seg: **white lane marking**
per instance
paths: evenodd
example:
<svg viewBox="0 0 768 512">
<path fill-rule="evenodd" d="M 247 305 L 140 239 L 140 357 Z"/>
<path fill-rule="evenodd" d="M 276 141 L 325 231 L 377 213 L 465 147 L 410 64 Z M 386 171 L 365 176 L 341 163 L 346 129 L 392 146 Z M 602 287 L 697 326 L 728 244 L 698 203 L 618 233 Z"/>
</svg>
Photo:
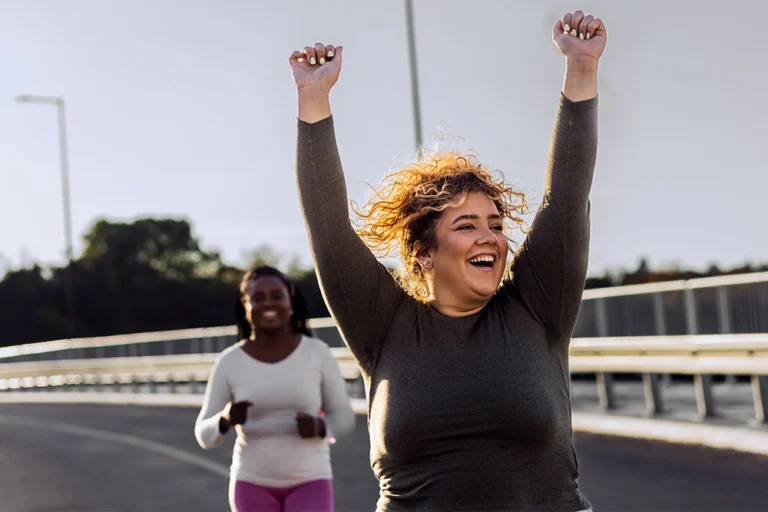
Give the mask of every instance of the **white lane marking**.
<svg viewBox="0 0 768 512">
<path fill-rule="evenodd" d="M 227 467 L 202 457 L 194 455 L 185 451 L 132 435 L 115 433 L 67 423 L 52 421 L 43 421 L 31 418 L 7 415 L 3 414 L 0 418 L 0 424 L 37 428 L 121 444 L 132 447 L 139 448 L 168 457 L 181 462 L 197 466 L 217 475 L 229 478 L 230 474 Z"/>
</svg>

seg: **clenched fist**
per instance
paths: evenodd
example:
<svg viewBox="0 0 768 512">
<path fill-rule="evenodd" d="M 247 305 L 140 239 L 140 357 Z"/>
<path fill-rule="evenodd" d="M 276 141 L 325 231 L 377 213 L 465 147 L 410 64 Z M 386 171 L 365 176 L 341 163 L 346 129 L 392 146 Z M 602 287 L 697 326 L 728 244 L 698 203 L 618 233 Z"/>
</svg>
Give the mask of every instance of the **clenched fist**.
<svg viewBox="0 0 768 512">
<path fill-rule="evenodd" d="M 553 41 L 563 55 L 567 58 L 591 58 L 598 61 L 604 50 L 606 44 L 607 36 L 605 27 L 601 20 L 591 15 L 585 15 L 582 11 L 578 10 L 567 14 L 557 21 L 553 29 Z"/>
<path fill-rule="evenodd" d="M 315 417 L 306 413 L 296 413 L 296 420 L 299 436 L 303 438 L 326 437 L 325 424 L 322 418 Z"/>
<path fill-rule="evenodd" d="M 302 51 L 294 51 L 289 60 L 297 90 L 314 89 L 325 92 L 329 92 L 338 79 L 341 69 L 343 47 L 317 43 L 312 47 L 307 47 Z"/>
<path fill-rule="evenodd" d="M 229 402 L 220 413 L 219 429 L 221 433 L 226 433 L 232 426 L 244 424 L 247 421 L 248 409 L 254 405 L 251 401 L 239 401 L 237 402 Z"/>
</svg>

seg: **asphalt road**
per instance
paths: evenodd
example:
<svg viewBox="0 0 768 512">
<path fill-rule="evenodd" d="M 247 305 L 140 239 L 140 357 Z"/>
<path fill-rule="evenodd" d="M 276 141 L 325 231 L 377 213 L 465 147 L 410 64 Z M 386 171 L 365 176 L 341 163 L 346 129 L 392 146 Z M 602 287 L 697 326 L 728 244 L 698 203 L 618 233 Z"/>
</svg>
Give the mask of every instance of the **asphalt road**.
<svg viewBox="0 0 768 512">
<path fill-rule="evenodd" d="M 232 442 L 208 452 L 198 448 L 192 432 L 197 409 L 90 405 L 0 405 L 0 512 L 94 511 L 183 512 L 227 510 L 227 470 L 230 460 Z M 636 440 L 578 434 L 575 441 L 581 470 L 580 486 L 597 511 L 768 511 L 768 458 L 746 454 Z M 359 417 L 356 430 L 333 447 L 333 457 L 337 511 L 373 511 L 378 492 L 368 461 L 368 444 L 365 417 Z"/>
</svg>

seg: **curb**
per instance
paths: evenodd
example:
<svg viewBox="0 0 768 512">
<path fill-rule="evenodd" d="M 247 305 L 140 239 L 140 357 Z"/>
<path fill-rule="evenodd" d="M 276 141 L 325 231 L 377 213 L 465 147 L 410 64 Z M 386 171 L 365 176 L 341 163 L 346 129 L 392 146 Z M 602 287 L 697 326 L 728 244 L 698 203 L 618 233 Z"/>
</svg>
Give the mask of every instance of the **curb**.
<svg viewBox="0 0 768 512">
<path fill-rule="evenodd" d="M 602 435 L 702 446 L 709 448 L 731 450 L 768 456 L 768 430 L 721 426 L 657 419 L 652 419 L 579 412 L 572 412 L 573 431 Z M 2 392 L 0 396 L 0 404 L 92 404 L 173 407 L 201 407 L 204 395 L 198 394 L 169 394 L 165 393 L 149 394 L 141 394 L 106 392 Z M 350 400 L 356 415 L 367 415 L 367 405 L 365 399 L 358 398 Z"/>
<path fill-rule="evenodd" d="M 768 430 L 753 428 L 721 426 L 679 421 L 603 415 L 599 414 L 574 412 L 572 417 L 573 431 L 602 435 L 606 435 L 690 445 L 697 445 L 717 449 L 733 450 L 768 456 Z"/>
</svg>

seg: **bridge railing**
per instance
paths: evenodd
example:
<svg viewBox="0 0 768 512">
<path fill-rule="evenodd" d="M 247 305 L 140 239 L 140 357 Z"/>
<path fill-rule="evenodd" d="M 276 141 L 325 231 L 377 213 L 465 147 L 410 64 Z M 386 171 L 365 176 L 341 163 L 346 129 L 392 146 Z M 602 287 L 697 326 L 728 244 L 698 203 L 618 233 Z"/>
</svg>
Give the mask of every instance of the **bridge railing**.
<svg viewBox="0 0 768 512">
<path fill-rule="evenodd" d="M 631 336 L 762 333 L 768 332 L 768 272 L 756 273 L 616 287 L 586 290 L 583 295 L 582 305 L 574 333 L 575 337 Z"/>
<path fill-rule="evenodd" d="M 712 375 L 747 375 L 751 381 L 756 423 L 766 424 L 768 412 L 768 334 L 746 335 L 719 335 L 601 338 L 577 338 L 571 342 L 569 366 L 571 374 L 595 374 L 600 402 L 604 409 L 613 409 L 616 405 L 613 388 L 613 374 L 641 374 L 647 415 L 653 416 L 664 412 L 663 387 L 658 376 L 665 374 L 693 375 L 698 414 L 702 419 L 715 415 L 715 403 L 712 392 Z M 5 363 L 0 363 L 0 390 L 8 391 L 97 387 L 133 387 L 136 393 L 144 385 L 154 392 L 159 384 L 167 385 L 172 393 L 180 383 L 200 393 L 217 353 L 196 353 L 191 354 L 143 355 Z M 359 379 L 359 370 L 350 352 L 345 348 L 332 348 L 345 379 L 352 381 Z M 70 348 L 78 351 L 83 347 Z"/>
<path fill-rule="evenodd" d="M 207 354 L 220 352 L 237 341 L 235 328 L 231 325 L 222 327 L 200 328 L 86 338 L 67 339 L 25 344 L 6 347 L 0 347 L 0 362 L 38 362 L 52 360 L 60 360 L 123 357 L 135 357 L 190 354 Z M 321 338 L 333 347 L 343 347 L 343 342 L 333 319 L 329 318 L 310 319 L 309 324 L 315 335 Z"/>
<path fill-rule="evenodd" d="M 766 380 L 765 334 L 747 334 L 768 332 L 768 272 L 589 290 L 585 291 L 571 349 L 571 373 L 595 373 L 601 406 L 606 409 L 614 408 L 613 374 L 627 373 L 642 374 L 648 414 L 658 414 L 663 408 L 658 375 L 692 374 L 695 386 L 699 415 L 705 417 L 714 414 L 711 386 L 712 375 L 747 375 L 751 379 L 757 421 L 766 422 Z M 202 383 L 214 356 L 237 341 L 234 326 L 51 341 L 0 348 L 0 389 L 36 389 L 40 386 L 71 386 L 92 383 L 109 384 L 108 380 L 152 383 L 162 379 L 171 384 L 178 380 Z M 332 318 L 310 320 L 314 333 L 333 347 L 346 375 L 352 380 L 355 371 Z"/>
<path fill-rule="evenodd" d="M 768 272 L 588 290 L 583 293 L 582 305 L 574 332 L 574 338 L 596 338 L 609 337 L 763 333 L 768 332 Z M 53 341 L 0 348 L 0 361 L 14 362 L 93 358 L 150 356 L 217 353 L 235 342 L 235 327 L 221 327 Z M 309 321 L 317 335 L 334 347 L 342 347 L 343 343 L 332 319 L 322 318 Z"/>
</svg>

